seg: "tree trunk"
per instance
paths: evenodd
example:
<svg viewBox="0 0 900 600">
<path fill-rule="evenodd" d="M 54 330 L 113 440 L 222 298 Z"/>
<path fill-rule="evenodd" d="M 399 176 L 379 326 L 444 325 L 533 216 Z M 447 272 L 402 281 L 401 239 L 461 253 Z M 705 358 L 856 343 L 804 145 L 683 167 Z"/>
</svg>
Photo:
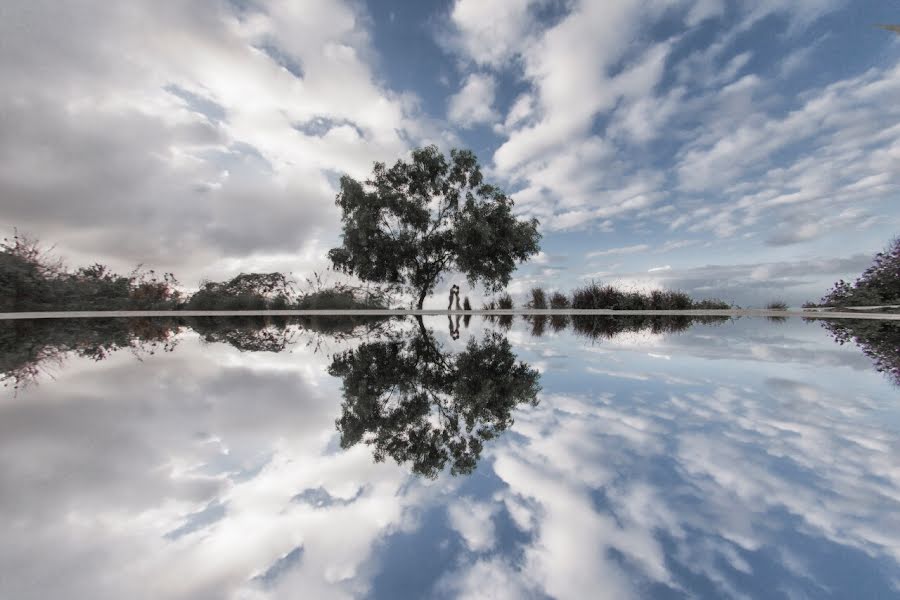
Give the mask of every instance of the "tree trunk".
<svg viewBox="0 0 900 600">
<path fill-rule="evenodd" d="M 427 294 L 427 288 L 424 288 L 420 293 L 417 305 L 417 307 L 420 311 L 423 307 L 424 299 L 426 298 Z"/>
</svg>

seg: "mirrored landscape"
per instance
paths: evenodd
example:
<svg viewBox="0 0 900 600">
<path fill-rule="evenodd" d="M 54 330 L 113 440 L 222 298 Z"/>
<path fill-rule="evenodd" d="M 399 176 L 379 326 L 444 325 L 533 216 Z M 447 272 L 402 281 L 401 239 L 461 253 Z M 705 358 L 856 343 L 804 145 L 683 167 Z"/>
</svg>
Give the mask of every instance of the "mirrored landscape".
<svg viewBox="0 0 900 600">
<path fill-rule="evenodd" d="M 748 318 L 511 316 L 379 319 L 208 318 L 0 321 L 0 598 L 749 598 L 884 598 L 900 595 L 900 325 L 895 321 L 825 321 Z"/>
</svg>

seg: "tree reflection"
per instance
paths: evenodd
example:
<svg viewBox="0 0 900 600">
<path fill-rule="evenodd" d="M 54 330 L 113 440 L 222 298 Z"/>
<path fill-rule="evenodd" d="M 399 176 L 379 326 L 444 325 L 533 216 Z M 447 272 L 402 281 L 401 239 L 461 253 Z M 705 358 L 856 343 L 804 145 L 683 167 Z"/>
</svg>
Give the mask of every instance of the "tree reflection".
<svg viewBox="0 0 900 600">
<path fill-rule="evenodd" d="M 869 320 L 822 320 L 821 324 L 832 336 L 836 342 L 842 345 L 849 342 L 853 342 L 872 360 L 877 371 L 885 373 L 894 385 L 900 386 L 900 325 L 895 321 Z"/>
<path fill-rule="evenodd" d="M 31 384 L 43 373 L 47 373 L 55 367 L 61 367 L 65 357 L 72 355 L 99 361 L 106 358 L 115 351 L 126 349 L 138 356 L 154 354 L 158 351 L 172 351 L 177 343 L 175 335 L 181 327 L 174 319 L 111 319 L 71 319 L 13 320 L 0 320 L 0 381 L 5 386 L 18 390 Z"/>
<path fill-rule="evenodd" d="M 446 352 L 419 320 L 419 328 L 416 332 L 393 339 L 368 343 L 334 356 L 328 373 L 343 380 L 342 416 L 336 421 L 343 449 L 362 442 L 372 447 L 375 460 L 380 462 L 391 456 L 398 464 L 409 463 L 416 474 L 434 479 L 449 462 L 451 474 L 464 474 L 474 471 L 485 442 L 499 435 L 513 423 L 512 411 L 521 404 L 537 405 L 540 373 L 516 358 L 506 337 L 496 332 L 488 332 L 480 339 L 471 338 L 463 351 L 456 354 Z"/>
<path fill-rule="evenodd" d="M 66 357 L 77 356 L 99 361 L 120 350 L 128 350 L 138 357 L 153 355 L 159 351 L 172 351 L 178 343 L 178 333 L 186 329 L 194 330 L 205 343 L 225 343 L 243 352 L 285 352 L 301 340 L 300 332 L 305 331 L 304 341 L 317 348 L 325 341 L 343 341 L 388 330 L 390 318 L 281 317 L 277 316 L 191 317 L 175 317 L 167 318 L 129 318 L 0 320 L 0 381 L 4 386 L 18 390 L 35 383 L 42 374 L 51 374 L 54 369 L 61 368 Z"/>
</svg>

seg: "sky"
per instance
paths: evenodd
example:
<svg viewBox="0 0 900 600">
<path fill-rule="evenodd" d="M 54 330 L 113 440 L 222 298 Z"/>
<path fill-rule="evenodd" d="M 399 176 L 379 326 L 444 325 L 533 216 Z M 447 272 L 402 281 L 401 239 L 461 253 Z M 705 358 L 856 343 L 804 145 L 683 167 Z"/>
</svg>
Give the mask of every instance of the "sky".
<svg viewBox="0 0 900 600">
<path fill-rule="evenodd" d="M 289 271 L 299 280 L 326 267 L 325 252 L 339 243 L 340 215 L 333 202 L 341 173 L 364 179 L 375 161 L 393 162 L 417 146 L 468 147 L 476 153 L 488 179 L 514 197 L 518 215 L 539 218 L 543 252 L 515 273 L 510 292 L 521 298 L 533 284 L 565 291 L 592 279 L 638 289 L 662 287 L 754 306 L 778 298 L 793 304 L 820 297 L 835 280 L 857 275 L 900 229 L 900 36 L 873 25 L 900 22 L 900 2 L 857 0 L 623 0 L 618 2 L 531 0 L 463 0 L 424 2 L 332 0 L 75 1 L 5 0 L 0 12 L 0 228 L 39 237 L 72 266 L 100 261 L 126 272 L 138 264 L 175 273 L 186 287 L 248 271 Z M 450 276 L 440 285 L 465 284 L 462 276 Z M 463 285 L 463 294 L 480 299 L 480 290 Z M 441 287 L 430 304 L 443 305 Z"/>
</svg>

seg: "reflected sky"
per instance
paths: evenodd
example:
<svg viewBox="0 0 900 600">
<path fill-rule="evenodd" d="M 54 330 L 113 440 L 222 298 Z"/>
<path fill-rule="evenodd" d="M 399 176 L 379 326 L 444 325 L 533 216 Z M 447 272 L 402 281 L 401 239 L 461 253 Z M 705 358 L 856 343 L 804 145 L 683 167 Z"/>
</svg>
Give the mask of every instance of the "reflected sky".
<svg viewBox="0 0 900 600">
<path fill-rule="evenodd" d="M 204 326 L 142 329 L 150 345 L 130 345 L 126 336 L 98 359 L 96 342 L 78 347 L 60 342 L 26 385 L 5 387 L 0 404 L 0 596 L 4 598 L 547 598 L 874 598 L 900 595 L 900 412 L 897 387 L 855 343 L 836 344 L 830 331 L 815 322 L 744 319 L 673 326 L 610 323 L 557 327 L 520 318 L 504 323 L 473 318 L 468 325 L 437 317 L 377 324 L 251 329 Z M 5 373 L 37 351 L 6 332 L 2 366 Z M 453 470 L 462 439 L 464 468 Z"/>
</svg>

